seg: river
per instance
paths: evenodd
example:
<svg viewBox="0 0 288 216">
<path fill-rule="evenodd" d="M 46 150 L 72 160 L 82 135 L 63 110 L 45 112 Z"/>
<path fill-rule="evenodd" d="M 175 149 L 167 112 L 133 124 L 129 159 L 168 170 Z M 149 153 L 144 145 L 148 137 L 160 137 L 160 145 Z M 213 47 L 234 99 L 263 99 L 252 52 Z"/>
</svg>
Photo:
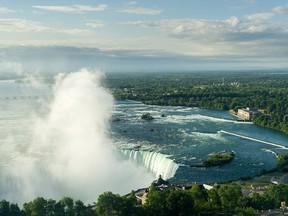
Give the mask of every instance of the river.
<svg viewBox="0 0 288 216">
<path fill-rule="evenodd" d="M 252 176 L 258 174 L 264 169 L 272 169 L 276 164 L 276 154 L 287 153 L 288 137 L 278 132 L 256 126 L 250 122 L 245 122 L 237 121 L 237 118 L 227 112 L 187 107 L 153 106 L 130 102 L 116 102 L 113 116 L 119 120 L 112 123 L 111 127 L 112 135 L 115 144 L 121 149 L 134 149 L 161 153 L 169 156 L 179 167 L 171 181 L 178 182 L 201 182 L 212 183 L 222 181 L 235 179 L 246 176 Z M 236 154 L 232 162 L 219 167 L 192 167 L 207 159 L 209 154 L 226 150 L 233 150 Z M 150 113 L 155 119 L 151 121 L 141 120 L 141 115 L 145 113 Z M 268 145 L 272 143 L 276 145 Z"/>
</svg>

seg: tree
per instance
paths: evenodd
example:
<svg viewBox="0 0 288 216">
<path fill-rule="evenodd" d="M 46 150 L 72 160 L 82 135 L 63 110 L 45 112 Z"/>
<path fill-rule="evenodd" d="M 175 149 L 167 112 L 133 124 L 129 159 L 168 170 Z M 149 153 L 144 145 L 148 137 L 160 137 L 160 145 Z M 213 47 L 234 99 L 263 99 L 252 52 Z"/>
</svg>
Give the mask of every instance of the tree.
<svg viewBox="0 0 288 216">
<path fill-rule="evenodd" d="M 281 202 L 284 201 L 287 203 L 288 203 L 288 185 L 286 184 L 281 184 L 277 185 L 274 185 L 267 190 L 265 195 L 271 200 L 271 204 L 273 204 L 273 207 L 278 208 L 279 208 Z"/>
<path fill-rule="evenodd" d="M 142 210 L 143 210 L 141 206 L 139 206 L 137 199 L 135 195 L 135 192 L 132 190 L 128 197 L 123 197 L 123 214 L 126 215 L 133 216 L 137 216 L 143 214 Z"/>
<path fill-rule="evenodd" d="M 22 214 L 22 213 L 19 207 L 18 208 L 18 204 L 15 204 L 11 203 L 10 206 L 10 216 L 21 216 Z"/>
<path fill-rule="evenodd" d="M 4 200 L 0 201 L 0 216 L 5 216 L 10 214 L 10 203 L 8 201 Z"/>
<path fill-rule="evenodd" d="M 55 214 L 55 207 L 56 201 L 52 199 L 50 199 L 47 201 L 46 210 L 46 215 L 49 216 L 54 216 Z"/>
<path fill-rule="evenodd" d="M 40 197 L 38 197 L 32 201 L 28 203 L 24 203 L 23 208 L 24 211 L 26 215 L 31 216 L 35 216 L 46 215 L 46 208 L 47 202 L 44 198 Z"/>
<path fill-rule="evenodd" d="M 122 215 L 122 210 L 121 208 L 123 203 L 123 199 L 118 194 L 116 195 L 111 192 L 105 192 L 99 196 L 96 206 L 96 209 L 97 215 L 102 216 L 111 216 L 115 215 L 119 216 Z"/>
<path fill-rule="evenodd" d="M 194 208 L 196 212 L 201 212 L 205 207 L 206 202 L 207 198 L 207 196 L 206 192 L 199 187 L 200 186 L 196 184 L 192 186 L 192 187 L 189 191 L 190 194 L 194 201 Z"/>
<path fill-rule="evenodd" d="M 74 202 L 72 198 L 68 197 L 63 197 L 60 201 L 60 202 L 64 208 L 65 216 L 74 216 Z"/>
<path fill-rule="evenodd" d="M 194 210 L 193 205 L 193 199 L 191 195 L 185 191 L 179 190 L 172 190 L 168 195 L 166 198 L 167 208 L 168 214 L 166 215 L 173 216 L 185 216 L 192 215 Z"/>
<path fill-rule="evenodd" d="M 77 200 L 75 201 L 74 210 L 74 215 L 77 216 L 95 216 L 96 214 L 96 213 L 92 208 L 91 206 L 85 206 L 85 205 L 81 200 Z"/>
<path fill-rule="evenodd" d="M 208 201 L 208 208 L 213 211 L 215 210 L 219 210 L 221 207 L 221 203 L 220 198 L 216 190 L 214 189 L 212 189 L 207 191 L 208 199 L 207 197 Z"/>
<path fill-rule="evenodd" d="M 231 211 L 237 207 L 238 205 L 239 198 L 243 197 L 240 186 L 235 184 L 232 184 L 228 185 L 224 184 L 223 186 L 222 184 L 218 190 L 218 194 L 220 198 L 221 203 L 223 210 L 226 210 Z"/>
<path fill-rule="evenodd" d="M 254 209 L 250 207 L 242 208 L 237 207 L 235 210 L 236 213 L 232 216 L 255 216 L 255 214 Z"/>
<path fill-rule="evenodd" d="M 147 215 L 155 216 L 159 216 L 164 215 L 166 208 L 165 196 L 163 192 L 158 191 L 154 184 L 152 184 L 149 189 L 148 197 L 147 197 L 145 205 L 144 203 L 144 208 L 145 210 Z"/>
<path fill-rule="evenodd" d="M 270 209 L 273 205 L 271 207 L 271 203 L 272 203 L 268 198 L 266 194 L 262 195 L 261 195 L 258 193 L 254 193 L 250 200 L 250 204 L 252 208 L 259 210 Z"/>
</svg>

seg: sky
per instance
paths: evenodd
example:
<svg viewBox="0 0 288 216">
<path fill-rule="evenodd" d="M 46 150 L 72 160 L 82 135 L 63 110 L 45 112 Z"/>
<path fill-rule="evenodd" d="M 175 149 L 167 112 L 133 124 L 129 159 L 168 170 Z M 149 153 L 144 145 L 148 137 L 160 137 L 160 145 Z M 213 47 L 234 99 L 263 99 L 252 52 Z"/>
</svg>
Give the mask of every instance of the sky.
<svg viewBox="0 0 288 216">
<path fill-rule="evenodd" d="M 169 67 L 171 67 L 171 59 L 180 60 L 173 65 L 182 64 L 186 69 L 190 67 L 201 68 L 208 64 L 212 67 L 216 66 L 220 68 L 228 67 L 255 68 L 288 68 L 287 58 L 288 54 L 288 0 L 169 0 L 143 0 L 133 1 L 111 0 L 51 0 L 47 1 L 41 0 L 1 0 L 0 5 L 0 58 L 2 48 L 7 54 L 7 47 L 18 46 L 29 48 L 34 47 L 74 47 L 80 52 L 85 48 L 90 48 L 89 53 L 96 52 L 104 56 L 114 58 L 111 62 L 124 58 L 132 60 L 143 59 L 142 63 L 150 60 L 156 68 L 156 60 L 168 59 Z M 193 62 L 192 66 L 187 62 Z"/>
</svg>

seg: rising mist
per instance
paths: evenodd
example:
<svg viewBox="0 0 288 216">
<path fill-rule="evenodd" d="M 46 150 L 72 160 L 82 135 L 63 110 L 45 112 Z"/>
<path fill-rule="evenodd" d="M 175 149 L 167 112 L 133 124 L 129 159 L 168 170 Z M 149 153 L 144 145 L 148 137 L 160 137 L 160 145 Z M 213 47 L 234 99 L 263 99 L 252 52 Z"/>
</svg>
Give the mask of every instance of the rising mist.
<svg viewBox="0 0 288 216">
<path fill-rule="evenodd" d="M 144 171 L 144 168 L 138 167 L 129 161 L 119 161 L 115 155 L 115 149 L 108 136 L 108 127 L 109 119 L 113 109 L 113 98 L 105 88 L 101 87 L 101 79 L 102 75 L 99 71 L 93 72 L 82 68 L 80 71 L 67 74 L 60 74 L 55 77 L 56 80 L 53 89 L 53 97 L 51 102 L 47 106 L 48 111 L 46 115 L 42 116 L 34 116 L 32 124 L 26 127 L 31 127 L 31 141 L 22 153 L 9 166 L 1 167 L 0 193 L 1 197 L 10 201 L 21 203 L 29 201 L 38 196 L 42 196 L 46 198 L 51 198 L 58 199 L 64 196 L 70 196 L 75 199 L 80 199 L 86 202 L 92 202 L 97 200 L 98 195 L 106 191 L 112 191 L 115 193 L 128 193 L 133 189 L 146 186 L 153 180 L 153 176 Z"/>
</svg>

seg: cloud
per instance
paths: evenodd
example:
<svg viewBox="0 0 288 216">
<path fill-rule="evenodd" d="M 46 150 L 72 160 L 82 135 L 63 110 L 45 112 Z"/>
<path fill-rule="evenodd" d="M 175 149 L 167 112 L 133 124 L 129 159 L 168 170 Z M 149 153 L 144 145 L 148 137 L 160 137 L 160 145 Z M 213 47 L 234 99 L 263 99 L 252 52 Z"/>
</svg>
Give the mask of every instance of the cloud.
<svg viewBox="0 0 288 216">
<path fill-rule="evenodd" d="M 220 20 L 202 19 L 168 19 L 156 21 L 132 21 L 121 24 L 133 26 L 154 28 L 166 34 L 166 38 L 161 39 L 163 46 L 168 49 L 176 50 L 180 53 L 185 52 L 192 55 L 237 55 L 235 54 L 251 56 L 260 56 L 272 54 L 272 56 L 282 56 L 288 53 L 288 43 L 286 38 L 288 37 L 288 24 L 280 21 L 267 20 L 270 14 L 255 14 L 246 17 L 242 20 L 234 16 L 227 19 Z M 167 43 L 168 39 L 174 39 L 175 46 L 172 47 Z M 161 44 L 159 40 L 157 43 Z"/>
<path fill-rule="evenodd" d="M 119 12 L 131 14 L 148 15 L 156 15 L 161 13 L 162 11 L 160 10 L 147 8 L 137 7 L 129 7 L 122 9 L 117 12 Z"/>
<path fill-rule="evenodd" d="M 282 6 L 274 7 L 272 10 L 273 12 L 277 14 L 283 14 L 288 13 L 288 5 L 284 5 L 286 6 Z"/>
<path fill-rule="evenodd" d="M 0 32 L 42 32 L 47 30 L 50 29 L 41 25 L 37 22 L 23 19 L 0 19 Z"/>
<path fill-rule="evenodd" d="M 93 28 L 98 28 L 106 26 L 105 25 L 105 23 L 103 21 L 99 20 L 87 20 L 87 21 L 86 25 Z"/>
<path fill-rule="evenodd" d="M 100 4 L 96 6 L 81 5 L 65 6 L 31 6 L 34 8 L 45 10 L 58 12 L 71 13 L 81 13 L 94 11 L 105 11 L 108 7 L 108 5 L 104 4 Z"/>
<path fill-rule="evenodd" d="M 246 15 L 245 17 L 247 20 L 258 21 L 271 19 L 274 15 L 273 13 L 254 13 L 256 14 Z"/>
<path fill-rule="evenodd" d="M 133 26 L 144 27 L 152 27 L 159 26 L 159 23 L 151 21 L 142 21 L 138 20 L 140 21 L 131 21 L 123 22 L 120 24 L 125 25 Z"/>
<path fill-rule="evenodd" d="M 126 3 L 128 5 L 135 5 L 139 3 L 136 1 L 131 1 Z"/>
<path fill-rule="evenodd" d="M 258 37 L 261 39 L 261 32 L 266 38 L 268 34 L 276 36 L 278 34 L 287 34 L 288 30 L 288 24 L 283 23 L 271 22 L 265 22 L 268 18 L 274 15 L 270 13 L 260 13 L 258 14 L 254 14 L 244 17 L 247 19 L 241 20 L 234 16 L 224 20 L 193 19 L 169 19 L 157 21 L 129 21 L 121 24 L 133 26 L 144 27 L 153 27 L 158 28 L 162 31 L 166 32 L 168 36 L 169 35 L 178 38 L 185 38 L 193 40 L 197 39 L 202 40 L 208 40 L 212 38 L 219 40 L 224 40 L 228 38 L 235 38 L 235 35 L 239 35 L 238 40 L 240 40 L 244 33 L 247 34 L 242 40 L 253 39 L 253 40 Z M 257 37 L 253 36 L 252 33 L 257 33 Z M 250 33 L 251 37 L 248 37 Z"/>
<path fill-rule="evenodd" d="M 245 0 L 247 3 L 252 4 L 256 3 L 256 0 Z"/>
<path fill-rule="evenodd" d="M 14 13 L 15 13 L 15 11 L 7 8 L 5 7 L 0 7 L 0 14 Z"/>
<path fill-rule="evenodd" d="M 88 30 L 84 29 L 79 29 L 75 28 L 73 29 L 52 29 L 50 30 L 55 32 L 62 33 L 63 33 L 71 35 L 80 35 L 85 33 L 86 34 L 92 33 Z"/>
<path fill-rule="evenodd" d="M 240 22 L 240 21 L 237 17 L 233 16 L 228 19 L 224 21 L 233 27 L 236 27 Z"/>
<path fill-rule="evenodd" d="M 160 21 L 160 25 L 163 30 L 169 32 L 175 36 L 180 37 L 197 38 L 210 37 L 214 37 L 219 35 L 220 34 L 231 32 L 237 32 L 239 28 L 240 22 L 238 18 L 233 16 L 228 19 L 224 20 L 217 20 L 195 19 L 184 19 L 164 20 Z"/>
<path fill-rule="evenodd" d="M 37 22 L 29 20 L 21 19 L 0 19 L 0 32 L 46 32 L 63 33 L 72 35 L 79 34 L 87 33 L 90 31 L 83 29 L 58 29 L 44 26 Z"/>
</svg>

